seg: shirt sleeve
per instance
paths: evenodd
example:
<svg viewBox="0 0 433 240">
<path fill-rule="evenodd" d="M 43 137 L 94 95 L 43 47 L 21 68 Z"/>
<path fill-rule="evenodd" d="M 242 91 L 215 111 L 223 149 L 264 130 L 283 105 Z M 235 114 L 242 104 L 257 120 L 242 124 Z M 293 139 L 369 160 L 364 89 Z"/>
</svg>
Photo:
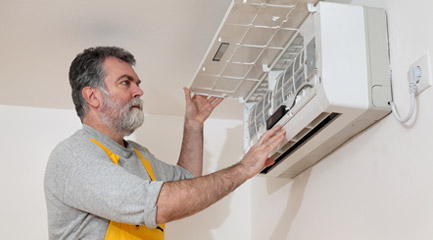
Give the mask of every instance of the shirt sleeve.
<svg viewBox="0 0 433 240">
<path fill-rule="evenodd" d="M 145 225 L 150 228 L 156 228 L 156 204 L 163 182 L 146 180 L 128 172 L 121 167 L 112 163 L 103 150 L 96 145 L 88 144 L 85 150 L 73 146 L 69 146 L 65 149 L 55 152 L 52 157 L 55 158 L 57 168 L 62 168 L 67 167 L 67 170 L 63 169 L 58 173 L 64 173 L 66 176 L 57 176 L 59 181 L 57 184 L 62 186 L 63 191 L 57 192 L 57 197 L 61 198 L 63 202 L 69 206 L 113 221 L 136 225 Z M 77 149 L 84 150 L 79 152 Z M 56 178 L 55 173 L 53 177 Z"/>
</svg>

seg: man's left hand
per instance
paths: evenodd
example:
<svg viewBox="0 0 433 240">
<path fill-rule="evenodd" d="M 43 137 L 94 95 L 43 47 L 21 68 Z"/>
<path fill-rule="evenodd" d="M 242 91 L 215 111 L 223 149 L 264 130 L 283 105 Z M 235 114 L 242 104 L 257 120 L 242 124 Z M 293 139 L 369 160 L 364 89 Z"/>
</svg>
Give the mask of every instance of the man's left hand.
<svg viewBox="0 0 433 240">
<path fill-rule="evenodd" d="M 192 121 L 196 122 L 202 126 L 203 126 L 204 122 L 210 115 L 217 106 L 222 102 L 223 98 L 215 97 L 208 97 L 199 95 L 195 95 L 191 98 L 191 92 L 188 88 L 184 87 L 185 96 L 186 104 L 186 111 L 185 115 L 186 121 Z"/>
</svg>

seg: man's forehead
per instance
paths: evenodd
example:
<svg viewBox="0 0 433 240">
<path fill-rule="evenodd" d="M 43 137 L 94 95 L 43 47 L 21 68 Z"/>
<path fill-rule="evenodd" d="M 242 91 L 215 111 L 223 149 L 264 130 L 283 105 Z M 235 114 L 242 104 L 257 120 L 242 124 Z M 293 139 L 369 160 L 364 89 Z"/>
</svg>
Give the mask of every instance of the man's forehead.
<svg viewBox="0 0 433 240">
<path fill-rule="evenodd" d="M 115 57 L 107 57 L 103 62 L 104 71 L 106 76 L 111 75 L 109 74 L 123 75 L 127 75 L 138 79 L 138 77 L 135 71 L 131 65 L 124 61 Z"/>
<path fill-rule="evenodd" d="M 131 67 L 133 67 L 130 64 L 116 57 L 112 56 L 109 56 L 104 59 L 103 63 L 104 67 L 106 65 L 127 65 Z"/>
</svg>

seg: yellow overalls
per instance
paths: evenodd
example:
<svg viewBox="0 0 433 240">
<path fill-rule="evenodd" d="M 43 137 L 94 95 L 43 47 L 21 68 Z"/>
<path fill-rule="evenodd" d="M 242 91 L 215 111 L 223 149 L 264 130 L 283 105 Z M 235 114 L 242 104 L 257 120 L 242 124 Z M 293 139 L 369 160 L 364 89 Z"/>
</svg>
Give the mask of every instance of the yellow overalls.
<svg viewBox="0 0 433 240">
<path fill-rule="evenodd" d="M 160 224 L 154 229 L 150 229 L 143 225 L 142 226 L 136 225 L 131 225 L 123 223 L 118 223 L 110 220 L 106 235 L 105 240 L 143 240 L 141 239 L 150 240 L 163 240 L 164 238 L 165 224 Z M 134 148 L 134 150 L 139 157 L 141 161 L 149 175 L 152 181 L 156 180 L 151 166 L 149 162 L 143 157 L 139 151 Z M 95 143 L 102 148 L 112 161 L 113 163 L 117 165 L 120 157 L 112 152 L 107 148 L 96 140 L 92 138 L 90 140 Z"/>
</svg>

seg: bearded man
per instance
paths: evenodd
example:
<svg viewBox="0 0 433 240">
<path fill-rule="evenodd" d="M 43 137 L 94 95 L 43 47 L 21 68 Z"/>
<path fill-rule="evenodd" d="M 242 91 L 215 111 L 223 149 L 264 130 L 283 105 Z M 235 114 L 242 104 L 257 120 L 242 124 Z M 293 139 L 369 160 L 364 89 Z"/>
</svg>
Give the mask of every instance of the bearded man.
<svg viewBox="0 0 433 240">
<path fill-rule="evenodd" d="M 116 47 L 96 47 L 84 50 L 73 61 L 70 68 L 69 77 L 74 105 L 83 127 L 71 136 L 57 145 L 50 156 L 46 170 L 44 184 L 48 215 L 49 235 L 51 239 L 164 239 L 165 223 L 191 215 L 207 207 L 228 194 L 245 181 L 273 162 L 268 156 L 284 138 L 285 133 L 278 126 L 264 134 L 260 140 L 245 156 L 240 162 L 230 167 L 202 177 L 203 151 L 203 127 L 205 121 L 222 99 L 213 97 L 196 96 L 192 97 L 188 89 L 184 88 L 186 104 L 183 141 L 177 165 L 169 165 L 159 160 L 146 148 L 135 142 L 123 139 L 143 124 L 142 97 L 143 92 L 140 88 L 141 81 L 132 67 L 136 63 L 133 55 L 123 49 Z"/>
</svg>

